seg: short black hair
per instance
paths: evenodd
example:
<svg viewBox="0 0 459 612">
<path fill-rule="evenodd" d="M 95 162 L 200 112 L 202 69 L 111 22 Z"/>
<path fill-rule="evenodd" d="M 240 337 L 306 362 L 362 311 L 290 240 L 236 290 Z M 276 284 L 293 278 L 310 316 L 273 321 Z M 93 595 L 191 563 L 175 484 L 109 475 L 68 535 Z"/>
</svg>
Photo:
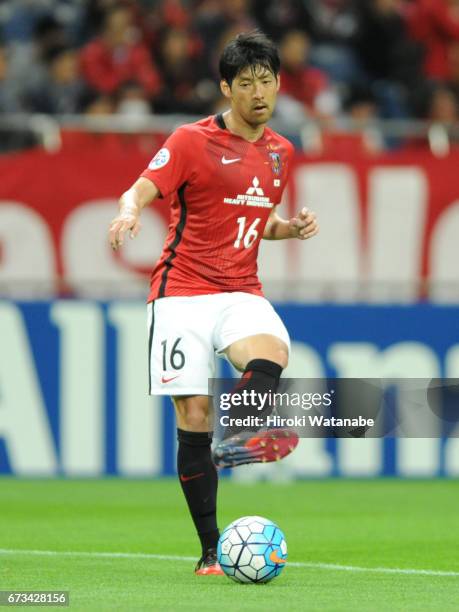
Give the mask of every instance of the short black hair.
<svg viewBox="0 0 459 612">
<path fill-rule="evenodd" d="M 227 44 L 222 53 L 219 64 L 221 79 L 224 80 L 231 86 L 234 79 L 239 73 L 249 67 L 253 70 L 257 67 L 262 67 L 268 69 L 277 79 L 280 69 L 280 61 L 278 51 L 273 41 L 260 31 L 256 30 L 248 33 L 242 33 L 237 36 Z"/>
</svg>

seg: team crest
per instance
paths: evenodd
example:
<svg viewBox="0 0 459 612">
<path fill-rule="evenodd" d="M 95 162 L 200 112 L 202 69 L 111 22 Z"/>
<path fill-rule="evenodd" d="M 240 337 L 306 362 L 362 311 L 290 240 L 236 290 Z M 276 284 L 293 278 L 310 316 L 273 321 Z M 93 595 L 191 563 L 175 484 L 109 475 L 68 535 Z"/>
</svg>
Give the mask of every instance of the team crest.
<svg viewBox="0 0 459 612">
<path fill-rule="evenodd" d="M 272 169 L 275 174 L 280 174 L 281 170 L 281 158 L 279 154 L 275 152 L 271 151 L 270 150 L 269 154 L 271 161 L 271 165 Z"/>
</svg>

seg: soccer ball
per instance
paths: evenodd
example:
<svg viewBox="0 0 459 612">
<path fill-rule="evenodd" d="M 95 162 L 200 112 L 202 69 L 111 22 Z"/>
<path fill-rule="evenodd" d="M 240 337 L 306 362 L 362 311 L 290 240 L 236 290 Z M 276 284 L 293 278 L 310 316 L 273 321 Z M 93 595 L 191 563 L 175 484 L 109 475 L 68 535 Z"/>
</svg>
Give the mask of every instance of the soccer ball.
<svg viewBox="0 0 459 612">
<path fill-rule="evenodd" d="M 277 525 L 268 519 L 257 516 L 246 516 L 238 519 L 227 526 L 220 536 L 217 548 L 218 561 L 226 575 L 239 583 L 267 583 L 281 573 L 285 565 L 287 557 L 287 544 L 283 533 Z"/>
</svg>

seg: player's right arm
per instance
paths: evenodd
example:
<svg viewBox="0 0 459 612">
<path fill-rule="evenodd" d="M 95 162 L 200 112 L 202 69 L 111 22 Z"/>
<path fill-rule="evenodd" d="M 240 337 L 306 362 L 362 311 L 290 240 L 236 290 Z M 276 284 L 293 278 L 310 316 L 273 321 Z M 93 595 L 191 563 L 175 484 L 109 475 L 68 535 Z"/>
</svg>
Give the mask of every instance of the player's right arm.
<svg viewBox="0 0 459 612">
<path fill-rule="evenodd" d="M 193 139 L 193 135 L 188 126 L 181 126 L 167 139 L 162 148 L 158 151 L 140 177 L 121 197 L 119 203 L 120 209 L 119 213 L 111 223 L 109 232 L 110 244 L 114 250 L 123 244 L 124 234 L 129 231 L 132 238 L 136 236 L 140 229 L 139 219 L 142 208 L 150 203 L 158 196 L 165 198 L 173 193 L 183 184 L 188 181 L 193 171 L 194 158 L 196 154 L 196 149 Z"/>
<path fill-rule="evenodd" d="M 143 208 L 151 203 L 154 199 L 160 195 L 159 190 L 152 181 L 141 176 L 121 197 L 119 201 L 119 214 L 112 220 L 109 230 L 109 238 L 111 246 L 115 250 L 123 244 L 124 234 L 129 231 L 132 239 L 139 233 L 141 227 L 140 222 L 140 215 Z"/>
</svg>

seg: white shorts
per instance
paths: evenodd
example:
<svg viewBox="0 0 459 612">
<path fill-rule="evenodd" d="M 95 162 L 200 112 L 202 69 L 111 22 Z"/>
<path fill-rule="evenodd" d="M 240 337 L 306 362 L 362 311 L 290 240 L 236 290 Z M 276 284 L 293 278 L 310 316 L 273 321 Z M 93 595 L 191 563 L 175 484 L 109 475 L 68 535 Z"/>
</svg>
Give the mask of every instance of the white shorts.
<svg viewBox="0 0 459 612">
<path fill-rule="evenodd" d="M 149 354 L 150 395 L 209 395 L 209 379 L 216 378 L 216 358 L 231 344 L 244 338 L 258 334 L 269 334 L 280 338 L 290 350 L 290 342 L 288 333 L 283 323 L 271 305 L 265 298 L 244 292 L 235 292 L 195 296 L 159 298 L 148 304 Z"/>
</svg>

